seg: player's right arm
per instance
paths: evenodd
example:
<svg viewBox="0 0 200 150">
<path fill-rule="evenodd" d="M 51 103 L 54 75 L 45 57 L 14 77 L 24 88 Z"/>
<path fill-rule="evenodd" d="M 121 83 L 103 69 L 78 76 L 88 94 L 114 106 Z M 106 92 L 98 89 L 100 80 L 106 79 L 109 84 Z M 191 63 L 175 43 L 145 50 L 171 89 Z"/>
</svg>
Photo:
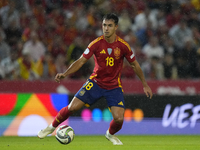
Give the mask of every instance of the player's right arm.
<svg viewBox="0 0 200 150">
<path fill-rule="evenodd" d="M 60 80 L 73 73 L 74 73 L 80 69 L 88 60 L 89 59 L 86 59 L 82 54 L 81 57 L 72 63 L 67 70 L 63 73 L 59 73 L 55 76 L 55 80 L 56 82 L 60 82 Z"/>
<path fill-rule="evenodd" d="M 94 53 L 93 51 L 97 48 L 95 47 L 98 47 L 97 42 L 102 39 L 103 39 L 103 36 L 100 37 L 91 42 L 86 49 L 79 59 L 78 59 L 70 65 L 68 69 L 63 73 L 59 73 L 55 76 L 55 80 L 56 82 L 60 82 L 60 80 L 71 74 L 76 72 L 77 71 L 91 58 Z"/>
</svg>

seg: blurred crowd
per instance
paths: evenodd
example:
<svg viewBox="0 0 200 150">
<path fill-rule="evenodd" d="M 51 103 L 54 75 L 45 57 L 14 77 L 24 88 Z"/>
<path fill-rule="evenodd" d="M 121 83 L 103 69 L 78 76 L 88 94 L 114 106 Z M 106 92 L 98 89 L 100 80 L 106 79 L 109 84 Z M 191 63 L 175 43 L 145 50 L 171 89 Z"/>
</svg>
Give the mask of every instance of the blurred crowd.
<svg viewBox="0 0 200 150">
<path fill-rule="evenodd" d="M 114 12 L 119 16 L 119 26 L 117 34 L 129 43 L 135 55 L 137 60 L 140 64 L 146 78 L 150 80 L 181 79 L 200 79 L 200 0 L 24 0 L 0 0 L 0 80 L 53 80 L 57 72 L 64 72 L 69 65 L 81 55 L 90 42 L 102 34 L 101 25 L 103 16 L 107 13 Z M 90 60 L 78 71 L 67 78 L 78 79 L 87 78 L 92 72 L 94 64 L 93 60 Z M 133 79 L 137 79 L 131 67 L 125 59 L 123 70 L 122 78 Z"/>
</svg>

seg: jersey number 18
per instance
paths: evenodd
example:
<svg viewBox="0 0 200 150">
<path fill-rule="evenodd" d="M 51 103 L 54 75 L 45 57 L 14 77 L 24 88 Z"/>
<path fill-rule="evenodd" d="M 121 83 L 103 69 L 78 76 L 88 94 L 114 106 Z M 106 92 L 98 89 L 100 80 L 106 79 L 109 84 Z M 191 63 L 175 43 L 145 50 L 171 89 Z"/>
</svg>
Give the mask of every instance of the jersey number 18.
<svg viewBox="0 0 200 150">
<path fill-rule="evenodd" d="M 114 64 L 114 58 L 110 57 L 107 57 L 106 60 L 106 66 L 113 66 Z"/>
</svg>

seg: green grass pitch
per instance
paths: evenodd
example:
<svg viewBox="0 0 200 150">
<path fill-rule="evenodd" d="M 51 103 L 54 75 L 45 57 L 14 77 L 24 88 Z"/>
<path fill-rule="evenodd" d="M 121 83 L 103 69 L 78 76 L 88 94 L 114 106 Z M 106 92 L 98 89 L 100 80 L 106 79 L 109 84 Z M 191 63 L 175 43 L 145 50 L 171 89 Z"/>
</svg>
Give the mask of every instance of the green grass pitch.
<svg viewBox="0 0 200 150">
<path fill-rule="evenodd" d="M 63 145 L 58 142 L 54 136 L 50 136 L 45 138 L 46 139 L 40 139 L 37 137 L 17 137 L 13 136 L 3 137 L 5 136 L 0 137 L 0 149 L 3 150 L 200 150 L 200 135 L 169 135 L 171 136 L 165 135 L 167 136 L 163 135 L 162 136 L 158 135 L 155 136 L 151 135 L 146 135 L 126 136 L 118 135 L 119 139 L 123 142 L 124 145 L 120 146 L 115 146 L 102 135 L 100 136 L 80 136 L 76 135 L 73 142 L 67 145 Z"/>
</svg>

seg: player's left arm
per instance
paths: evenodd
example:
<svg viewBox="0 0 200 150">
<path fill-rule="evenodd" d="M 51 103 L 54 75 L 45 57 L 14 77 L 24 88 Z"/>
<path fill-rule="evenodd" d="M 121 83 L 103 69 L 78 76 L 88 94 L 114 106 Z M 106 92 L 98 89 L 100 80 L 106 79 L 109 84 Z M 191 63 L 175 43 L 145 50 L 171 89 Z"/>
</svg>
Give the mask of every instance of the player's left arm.
<svg viewBox="0 0 200 150">
<path fill-rule="evenodd" d="M 137 61 L 137 60 L 134 61 L 130 63 L 130 64 L 134 71 L 137 75 L 141 81 L 143 85 L 143 89 L 147 97 L 149 97 L 151 99 L 153 95 L 151 88 L 149 87 L 146 81 L 142 70 L 138 62 Z"/>
</svg>

